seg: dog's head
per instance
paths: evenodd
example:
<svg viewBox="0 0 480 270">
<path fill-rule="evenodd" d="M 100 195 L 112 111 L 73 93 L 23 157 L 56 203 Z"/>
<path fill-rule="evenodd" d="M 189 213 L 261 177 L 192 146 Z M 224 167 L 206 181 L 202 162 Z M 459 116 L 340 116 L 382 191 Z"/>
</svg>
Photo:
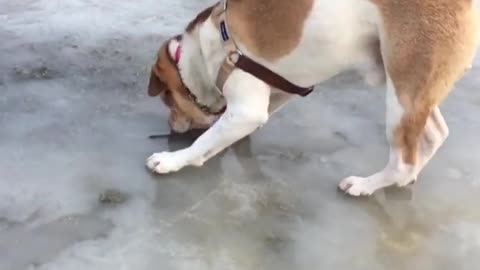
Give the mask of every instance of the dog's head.
<svg viewBox="0 0 480 270">
<path fill-rule="evenodd" d="M 183 82 L 177 66 L 179 55 L 179 50 L 182 41 L 180 37 L 176 37 L 163 43 L 158 53 L 156 63 L 152 66 L 148 89 L 148 93 L 150 97 L 160 96 L 162 101 L 170 109 L 169 124 L 171 129 L 178 133 L 182 133 L 194 128 L 198 128 L 203 129 L 208 128 L 212 121 L 212 117 L 203 112 L 195 103 L 191 98 L 190 93 L 188 89 Z"/>
</svg>

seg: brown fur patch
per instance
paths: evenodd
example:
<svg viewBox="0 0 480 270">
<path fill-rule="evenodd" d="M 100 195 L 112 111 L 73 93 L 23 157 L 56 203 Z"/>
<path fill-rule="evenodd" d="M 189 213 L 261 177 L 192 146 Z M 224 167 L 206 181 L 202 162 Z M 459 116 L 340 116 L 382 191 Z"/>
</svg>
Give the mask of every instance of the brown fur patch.
<svg viewBox="0 0 480 270">
<path fill-rule="evenodd" d="M 155 68 L 153 67 L 150 74 L 150 77 L 148 85 L 148 95 L 152 97 L 158 96 L 159 95 L 165 91 L 167 90 L 167 86 L 164 82 L 160 81 L 157 75 L 156 76 Z"/>
<path fill-rule="evenodd" d="M 304 23 L 310 12 L 313 6 L 314 0 L 243 0 L 229 0 L 228 4 L 227 17 L 230 30 L 238 41 L 241 41 L 247 48 L 253 54 L 268 60 L 274 60 L 287 54 L 297 47 L 301 39 L 303 32 Z"/>
<path fill-rule="evenodd" d="M 462 77 L 466 68 L 472 63 L 478 41 L 477 18 L 476 11 L 470 0 L 406 0 L 402 1 L 384 0 L 371 0 L 378 5 L 383 19 L 385 34 L 382 47 L 387 70 L 395 86 L 398 99 L 405 112 L 400 124 L 394 132 L 394 144 L 402 149 L 404 161 L 410 164 L 415 164 L 417 160 L 419 139 L 424 130 L 426 122 L 435 107 L 439 105 L 452 89 L 456 81 Z"/>
</svg>

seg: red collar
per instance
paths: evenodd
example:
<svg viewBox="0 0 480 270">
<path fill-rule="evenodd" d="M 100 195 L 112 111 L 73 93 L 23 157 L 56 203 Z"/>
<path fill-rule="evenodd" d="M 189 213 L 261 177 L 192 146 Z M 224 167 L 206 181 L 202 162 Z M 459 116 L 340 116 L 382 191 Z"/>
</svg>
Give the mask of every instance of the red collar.
<svg viewBox="0 0 480 270">
<path fill-rule="evenodd" d="M 175 52 L 175 59 L 174 57 L 175 64 L 177 64 L 178 66 L 179 63 L 182 51 L 181 45 L 179 44 Z"/>
</svg>

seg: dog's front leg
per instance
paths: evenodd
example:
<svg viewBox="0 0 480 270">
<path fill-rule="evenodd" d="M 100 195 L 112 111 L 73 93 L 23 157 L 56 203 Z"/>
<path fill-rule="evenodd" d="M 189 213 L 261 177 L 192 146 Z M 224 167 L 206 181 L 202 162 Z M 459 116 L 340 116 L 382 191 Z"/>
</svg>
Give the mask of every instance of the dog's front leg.
<svg viewBox="0 0 480 270">
<path fill-rule="evenodd" d="M 164 174 L 177 171 L 186 166 L 201 166 L 209 159 L 218 153 L 242 138 L 247 136 L 267 122 L 269 114 L 268 111 L 269 106 L 270 88 L 267 84 L 240 70 L 235 70 L 231 75 L 225 85 L 224 90 L 224 95 L 227 102 L 227 110 L 213 126 L 203 134 L 188 148 L 173 152 L 165 152 L 153 154 L 147 161 L 147 167 L 153 171 L 160 174 Z"/>
</svg>

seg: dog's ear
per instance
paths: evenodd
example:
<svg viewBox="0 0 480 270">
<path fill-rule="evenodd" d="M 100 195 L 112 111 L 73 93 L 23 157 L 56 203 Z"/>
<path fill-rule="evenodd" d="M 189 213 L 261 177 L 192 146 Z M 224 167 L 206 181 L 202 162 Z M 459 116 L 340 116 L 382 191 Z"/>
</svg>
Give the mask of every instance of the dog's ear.
<svg viewBox="0 0 480 270">
<path fill-rule="evenodd" d="M 171 63 L 177 65 L 180 57 L 180 53 L 179 48 L 181 45 L 181 39 L 174 38 L 169 41 L 167 45 L 167 53 Z"/>
<path fill-rule="evenodd" d="M 151 71 L 148 88 L 148 95 L 152 97 L 158 96 L 161 93 L 166 90 L 167 90 L 167 85 L 159 79 L 153 67 L 151 70 Z"/>
<path fill-rule="evenodd" d="M 181 50 L 180 46 L 181 46 L 182 37 L 180 35 L 165 42 L 162 46 L 158 54 L 157 59 L 157 63 L 153 66 L 151 71 L 148 89 L 148 94 L 153 97 L 158 95 L 167 90 L 168 90 L 165 80 L 169 81 L 168 77 L 173 82 L 174 78 L 172 74 L 176 74 L 176 66 L 178 61 L 180 57 Z M 160 77 L 158 72 L 162 72 Z"/>
</svg>

